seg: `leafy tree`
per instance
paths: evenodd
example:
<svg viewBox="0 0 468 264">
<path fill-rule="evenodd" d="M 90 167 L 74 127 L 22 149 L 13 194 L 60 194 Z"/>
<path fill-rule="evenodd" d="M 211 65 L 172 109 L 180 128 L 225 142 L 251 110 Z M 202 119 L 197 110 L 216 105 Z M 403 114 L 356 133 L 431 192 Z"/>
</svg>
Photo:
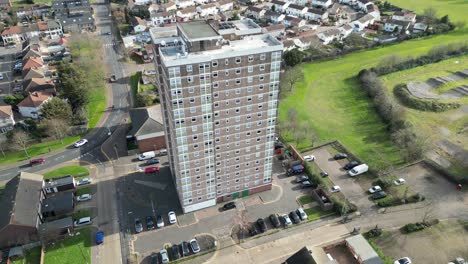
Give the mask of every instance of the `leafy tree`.
<svg viewBox="0 0 468 264">
<path fill-rule="evenodd" d="M 277 6 L 273 5 L 272 4 L 271 9 L 274 13 L 276 11 L 276 7 Z"/>
<path fill-rule="evenodd" d="M 24 99 L 24 95 L 20 94 L 15 94 L 17 95 L 10 95 L 3 97 L 3 101 L 7 104 L 12 105 L 10 106 L 15 106 Z"/>
<path fill-rule="evenodd" d="M 11 138 L 11 140 L 14 145 L 17 149 L 19 149 L 23 150 L 28 158 L 30 157 L 28 152 L 27 149 L 31 140 L 30 136 L 24 131 L 22 130 L 18 130 L 14 132 Z"/>
<path fill-rule="evenodd" d="M 75 125 L 85 124 L 88 120 L 88 113 L 85 107 L 81 107 L 77 109 L 74 112 L 72 119 L 72 123 Z"/>
<path fill-rule="evenodd" d="M 240 20 L 240 17 L 238 13 L 237 12 L 233 14 L 233 15 L 229 20 L 233 21 L 236 20 Z"/>
<path fill-rule="evenodd" d="M 287 65 L 292 67 L 302 62 L 304 58 L 304 53 L 299 50 L 296 48 L 289 51 L 286 51 L 283 56 L 283 58 L 286 64 Z"/>
<path fill-rule="evenodd" d="M 444 15 L 446 16 L 443 16 L 440 20 L 441 23 L 448 24 L 450 23 L 450 20 L 448 15 Z"/>
<path fill-rule="evenodd" d="M 73 111 L 79 108 L 87 105 L 90 99 L 89 92 L 90 86 L 89 88 L 85 80 L 87 78 L 82 69 L 76 64 L 65 62 L 59 64 L 58 70 L 59 76 L 61 80 L 61 84 L 64 98 L 67 98 L 71 105 Z"/>
<path fill-rule="evenodd" d="M 43 105 L 41 109 L 41 112 L 44 118 L 49 119 L 61 119 L 66 121 L 70 120 L 71 116 L 72 116 L 72 112 L 70 104 L 64 100 L 61 99 L 57 97 L 54 97 Z"/>
<path fill-rule="evenodd" d="M 137 96 L 137 102 L 139 106 L 148 106 L 153 105 L 157 98 L 157 97 L 155 94 L 151 93 L 144 92 L 146 93 L 138 93 Z"/>
<path fill-rule="evenodd" d="M 344 44 L 355 48 L 362 48 L 367 46 L 368 41 L 364 38 L 357 34 L 353 33 L 348 36 L 348 37 L 344 39 Z"/>
</svg>

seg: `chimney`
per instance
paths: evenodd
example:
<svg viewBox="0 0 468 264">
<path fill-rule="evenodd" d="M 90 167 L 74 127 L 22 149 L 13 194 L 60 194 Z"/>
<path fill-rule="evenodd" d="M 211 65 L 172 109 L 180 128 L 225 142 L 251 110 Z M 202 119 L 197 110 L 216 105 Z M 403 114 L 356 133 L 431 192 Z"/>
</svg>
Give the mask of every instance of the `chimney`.
<svg viewBox="0 0 468 264">
<path fill-rule="evenodd" d="M 33 93 L 34 96 L 39 97 L 38 93 L 37 92 L 37 91 Z"/>
</svg>

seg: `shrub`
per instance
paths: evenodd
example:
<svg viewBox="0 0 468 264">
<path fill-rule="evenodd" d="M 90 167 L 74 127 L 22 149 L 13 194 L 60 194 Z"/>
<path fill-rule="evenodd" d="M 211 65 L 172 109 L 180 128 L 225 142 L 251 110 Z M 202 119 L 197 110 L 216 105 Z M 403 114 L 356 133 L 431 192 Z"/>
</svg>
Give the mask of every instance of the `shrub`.
<svg viewBox="0 0 468 264">
<path fill-rule="evenodd" d="M 411 223 L 406 225 L 402 227 L 402 231 L 405 233 L 410 233 L 422 230 L 426 228 L 426 224 L 418 222 L 419 223 Z"/>
<path fill-rule="evenodd" d="M 389 188 L 387 187 L 391 186 L 391 180 L 385 180 L 378 178 L 380 179 L 375 180 L 373 183 L 373 185 L 377 185 L 381 187 L 382 189 Z"/>
<path fill-rule="evenodd" d="M 400 84 L 395 87 L 394 92 L 395 96 L 400 100 L 400 102 L 408 107 L 419 110 L 424 111 L 437 112 L 441 112 L 457 108 L 461 106 L 460 104 L 455 102 L 447 103 L 440 102 L 435 99 L 424 99 L 418 98 L 412 95 L 404 84 Z"/>
</svg>

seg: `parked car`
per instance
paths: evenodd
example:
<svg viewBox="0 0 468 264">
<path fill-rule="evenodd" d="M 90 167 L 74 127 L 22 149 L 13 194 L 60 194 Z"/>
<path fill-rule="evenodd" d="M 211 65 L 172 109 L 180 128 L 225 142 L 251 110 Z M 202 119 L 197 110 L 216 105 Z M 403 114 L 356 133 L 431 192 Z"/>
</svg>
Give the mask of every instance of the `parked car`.
<svg viewBox="0 0 468 264">
<path fill-rule="evenodd" d="M 297 212 L 291 211 L 293 212 L 290 212 L 289 216 L 293 223 L 296 224 L 300 223 L 300 221 L 301 221 L 299 217 L 296 213 Z"/>
<path fill-rule="evenodd" d="M 382 188 L 379 186 L 377 185 L 372 187 L 367 191 L 372 194 L 376 192 L 382 191 Z"/>
<path fill-rule="evenodd" d="M 79 227 L 87 225 L 92 224 L 92 222 L 91 217 L 84 217 L 74 221 L 74 225 L 75 227 Z"/>
<path fill-rule="evenodd" d="M 352 177 L 357 176 L 364 173 L 368 171 L 368 165 L 366 164 L 361 164 L 348 171 L 348 175 Z"/>
<path fill-rule="evenodd" d="M 292 223 L 288 215 L 287 214 L 283 214 L 282 216 L 281 214 L 281 218 L 286 228 L 287 227 L 289 226 L 292 225 Z"/>
<path fill-rule="evenodd" d="M 334 155 L 334 159 L 337 160 L 339 160 L 344 159 L 348 157 L 347 154 L 343 153 L 338 153 Z"/>
<path fill-rule="evenodd" d="M 160 228 L 164 227 L 164 221 L 161 215 L 157 215 L 157 221 L 156 219 L 157 223 L 157 227 Z"/>
<path fill-rule="evenodd" d="M 4 73 L 0 73 L 0 80 L 3 80 L 4 79 L 3 74 Z"/>
<path fill-rule="evenodd" d="M 168 213 L 169 223 L 172 224 L 173 224 L 177 222 L 177 220 L 175 212 L 171 211 Z"/>
<path fill-rule="evenodd" d="M 139 218 L 135 218 L 134 222 L 135 232 L 138 233 L 139 233 L 143 231 L 143 226 L 140 219 Z"/>
<path fill-rule="evenodd" d="M 93 183 L 92 182 L 91 178 L 84 178 L 80 180 L 79 180 L 77 184 L 79 186 L 89 184 Z"/>
<path fill-rule="evenodd" d="M 155 253 L 151 255 L 150 258 L 150 264 L 159 264 L 161 263 L 160 258 L 160 257 L 159 253 Z"/>
<path fill-rule="evenodd" d="M 257 225 L 256 224 L 255 222 L 254 224 L 252 224 L 250 228 L 249 233 L 250 236 L 254 236 L 260 233 L 260 231 Z"/>
<path fill-rule="evenodd" d="M 373 199 L 375 200 L 383 198 L 387 196 L 387 195 L 384 191 L 381 191 L 374 193 L 372 196 Z"/>
<path fill-rule="evenodd" d="M 81 202 L 91 200 L 92 196 L 91 194 L 83 194 L 81 195 L 76 197 L 76 201 L 79 202 Z"/>
<path fill-rule="evenodd" d="M 78 140 L 78 141 L 74 143 L 74 147 L 77 148 L 78 148 L 88 143 L 88 140 L 86 139 L 82 139 Z"/>
<path fill-rule="evenodd" d="M 409 257 L 404 257 L 402 258 L 401 258 L 395 261 L 394 264 L 411 264 L 412 262 Z"/>
<path fill-rule="evenodd" d="M 149 167 L 145 168 L 145 174 L 150 174 L 159 172 L 159 167 Z"/>
<path fill-rule="evenodd" d="M 275 228 L 277 228 L 281 226 L 281 224 L 276 214 L 271 214 L 269 217 L 270 220 L 272 224 Z"/>
<path fill-rule="evenodd" d="M 161 251 L 160 249 L 159 255 L 160 253 L 162 263 L 169 263 L 170 260 L 169 259 L 168 254 L 166 249 L 162 249 Z"/>
<path fill-rule="evenodd" d="M 302 165 L 299 164 L 299 165 L 292 166 L 287 172 L 287 174 L 288 176 L 296 174 L 298 174 L 302 173 L 305 169 Z"/>
<path fill-rule="evenodd" d="M 164 156 L 168 154 L 168 153 L 167 149 L 160 149 L 159 152 L 159 156 Z"/>
<path fill-rule="evenodd" d="M 401 178 L 400 178 L 396 180 L 395 179 L 394 184 L 398 186 L 398 185 L 402 185 L 406 183 L 405 179 Z"/>
<path fill-rule="evenodd" d="M 159 164 L 160 162 L 160 160 L 155 158 L 152 158 L 148 160 L 145 162 L 145 165 L 150 165 Z"/>
<path fill-rule="evenodd" d="M 267 226 L 263 218 L 258 218 L 256 222 L 259 228 L 261 233 L 263 233 L 267 231 Z"/>
<path fill-rule="evenodd" d="M 138 160 L 143 161 L 143 160 L 147 160 L 155 157 L 156 155 L 154 151 L 151 151 L 142 153 L 138 156 Z"/>
<path fill-rule="evenodd" d="M 185 241 L 183 241 L 180 246 L 182 254 L 184 257 L 189 255 L 190 254 L 189 243 Z"/>
<path fill-rule="evenodd" d="M 236 208 L 236 206 L 235 202 L 229 202 L 225 204 L 224 205 L 222 208 L 224 211 Z"/>
<path fill-rule="evenodd" d="M 146 218 L 146 222 L 147 230 L 151 230 L 155 228 L 154 221 L 153 217 L 151 216 L 147 216 Z"/>
<path fill-rule="evenodd" d="M 332 187 L 331 187 L 330 191 L 333 193 L 340 192 L 341 191 L 341 187 L 337 185 L 336 185 Z"/>
<path fill-rule="evenodd" d="M 302 221 L 304 221 L 308 219 L 308 217 L 303 208 L 298 208 L 296 211 L 297 215 L 299 216 Z"/>
<path fill-rule="evenodd" d="M 327 172 L 323 171 L 321 173 L 320 171 L 320 176 L 323 177 L 327 177 L 329 174 Z"/>
<path fill-rule="evenodd" d="M 9 44 L 5 47 L 8 49 L 16 48 L 16 45 L 14 44 Z"/>
<path fill-rule="evenodd" d="M 348 170 L 349 170 L 359 165 L 359 162 L 355 161 L 352 161 L 348 163 L 343 167 L 343 169 Z"/>
<path fill-rule="evenodd" d="M 196 239 L 191 239 L 189 243 L 193 253 L 196 253 L 200 252 L 200 248 L 198 243 Z"/>
<path fill-rule="evenodd" d="M 29 163 L 30 166 L 33 166 L 43 164 L 45 163 L 45 159 L 43 158 L 37 158 L 35 159 L 31 159 Z"/>
<path fill-rule="evenodd" d="M 313 188 L 317 187 L 317 184 L 313 183 L 309 181 L 303 181 L 301 184 L 303 189 L 304 188 Z"/>
<path fill-rule="evenodd" d="M 315 160 L 315 156 L 311 155 L 307 155 L 303 157 L 304 160 L 310 162 Z"/>
<path fill-rule="evenodd" d="M 97 245 L 102 244 L 104 241 L 104 232 L 102 231 L 98 231 L 95 236 L 95 240 Z"/>
<path fill-rule="evenodd" d="M 179 246 L 177 244 L 173 244 L 171 248 L 171 255 L 173 260 L 176 260 L 182 257 L 181 256 L 179 249 Z"/>
<path fill-rule="evenodd" d="M 309 179 L 309 177 L 305 175 L 299 175 L 301 176 L 297 176 L 296 179 L 296 183 L 300 183 L 306 181 L 310 180 Z"/>
</svg>

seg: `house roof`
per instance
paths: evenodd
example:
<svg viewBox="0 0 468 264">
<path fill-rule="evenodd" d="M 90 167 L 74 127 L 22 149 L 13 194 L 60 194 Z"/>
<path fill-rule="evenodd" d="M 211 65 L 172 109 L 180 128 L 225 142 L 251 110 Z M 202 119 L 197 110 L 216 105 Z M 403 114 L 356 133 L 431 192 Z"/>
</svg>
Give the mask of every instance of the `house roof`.
<svg viewBox="0 0 468 264">
<path fill-rule="evenodd" d="M 290 21 L 294 23 L 299 23 L 302 19 L 297 17 L 291 16 L 287 16 L 286 15 L 285 20 Z"/>
<path fill-rule="evenodd" d="M 173 2 L 167 2 L 169 3 L 165 3 L 160 5 L 161 7 L 167 9 L 165 8 L 175 7 L 175 3 Z"/>
<path fill-rule="evenodd" d="M 279 31 L 277 30 L 283 31 L 285 30 L 285 26 L 282 24 L 275 24 L 268 26 L 264 28 L 266 32 Z"/>
<path fill-rule="evenodd" d="M 383 264 L 384 262 L 380 259 L 378 255 L 375 251 L 361 234 L 351 237 L 346 239 L 346 242 L 353 250 L 359 257 L 362 263 L 367 264 Z"/>
<path fill-rule="evenodd" d="M 307 12 L 319 15 L 321 15 L 321 16 L 325 14 L 328 11 L 325 11 L 320 9 L 314 8 L 308 8 Z"/>
<path fill-rule="evenodd" d="M 247 9 L 252 12 L 259 13 L 263 10 L 262 8 L 254 6 L 249 6 Z"/>
<path fill-rule="evenodd" d="M 73 227 L 73 221 L 72 217 L 67 217 L 65 218 L 59 219 L 52 221 L 43 223 L 39 225 L 38 229 L 38 233 L 42 235 L 47 235 L 48 233 L 67 228 Z"/>
<path fill-rule="evenodd" d="M 6 185 L 0 204 L 0 208 L 2 208 L 2 212 L 0 215 L 0 230 L 9 224 L 13 224 L 31 227 L 36 227 L 38 220 L 38 211 L 40 200 L 40 196 L 43 178 L 42 175 L 30 173 L 22 171 L 19 175 L 11 179 Z"/>
<path fill-rule="evenodd" d="M 290 264 L 316 264 L 316 262 L 313 257 L 311 253 L 307 247 L 304 247 L 302 248 L 287 259 L 286 259 L 285 263 Z"/>
<path fill-rule="evenodd" d="M 25 50 L 24 49 L 23 56 L 23 60 L 31 57 L 37 57 L 37 58 L 41 57 L 41 56 L 40 52 L 31 48 L 31 46 L 28 46 L 30 47 Z"/>
<path fill-rule="evenodd" d="M 370 14 L 367 14 L 357 20 L 361 23 L 365 23 L 374 19 L 376 18 Z"/>
<path fill-rule="evenodd" d="M 321 34 L 325 36 L 330 37 L 336 36 L 341 34 L 341 31 L 339 29 L 335 28 L 330 28 L 332 29 L 329 29 L 318 34 Z"/>
<path fill-rule="evenodd" d="M 229 5 L 227 4 L 231 4 L 235 3 L 231 0 L 222 0 L 217 2 L 218 4 L 218 6 Z"/>
<path fill-rule="evenodd" d="M 22 27 L 18 26 L 11 26 L 13 27 L 8 27 L 3 30 L 1 34 L 1 35 L 5 36 L 3 35 L 11 35 L 20 34 L 24 31 L 22 31 Z"/>
<path fill-rule="evenodd" d="M 291 47 L 295 46 L 294 41 L 290 39 L 286 40 L 285 40 L 281 43 L 283 43 L 283 46 L 287 48 L 287 47 Z"/>
<path fill-rule="evenodd" d="M 0 118 L 4 119 L 5 118 L 9 118 L 13 115 L 12 108 L 10 105 L 1 105 L 0 108 Z"/>
<path fill-rule="evenodd" d="M 210 3 L 208 4 L 207 4 L 199 6 L 200 9 L 207 9 L 211 8 L 216 7 L 216 4 L 214 3 Z"/>
<path fill-rule="evenodd" d="M 40 31 L 44 31 L 48 30 L 48 27 L 47 22 L 44 22 L 42 21 L 37 23 L 38 27 L 38 28 Z"/>
<path fill-rule="evenodd" d="M 33 67 L 25 71 L 24 70 L 22 75 L 24 81 L 33 79 L 43 79 L 44 75 L 44 72 L 41 70 Z"/>
<path fill-rule="evenodd" d="M 41 57 L 30 57 L 23 60 L 23 68 L 21 69 L 25 70 L 34 67 L 42 67 L 43 65 L 43 61 Z"/>
<path fill-rule="evenodd" d="M 183 14 L 185 14 L 196 13 L 197 11 L 196 7 L 192 6 L 186 8 L 182 8 L 184 9 L 177 11 Z"/>
<path fill-rule="evenodd" d="M 392 24 L 401 26 L 405 28 L 405 29 L 408 28 L 411 23 L 410 21 L 404 21 L 398 20 L 390 19 L 386 21 L 386 24 Z"/>
<path fill-rule="evenodd" d="M 370 2 L 369 0 L 359 0 L 357 1 L 363 4 L 366 4 Z"/>
<path fill-rule="evenodd" d="M 130 117 L 132 121 L 132 129 L 128 134 L 135 136 L 140 136 L 152 133 L 159 132 L 165 132 L 164 128 L 161 111 L 161 105 L 155 105 L 155 106 L 139 108 L 131 109 L 130 112 Z"/>
<path fill-rule="evenodd" d="M 41 206 L 41 213 L 46 213 L 48 212 L 73 210 L 74 204 L 74 196 L 73 192 L 61 192 L 51 195 L 49 195 L 42 201 Z"/>
<path fill-rule="evenodd" d="M 306 7 L 295 4 L 291 4 L 287 7 L 289 8 L 298 10 L 302 10 Z"/>
<path fill-rule="evenodd" d="M 75 15 L 77 16 L 61 17 L 59 20 L 59 21 L 63 26 L 74 25 L 84 25 L 92 23 L 94 23 L 94 19 L 90 13 L 86 13 L 88 14 Z"/>
<path fill-rule="evenodd" d="M 276 12 L 269 10 L 268 9 L 265 13 L 265 16 L 268 17 L 278 17 L 282 15 L 281 13 Z"/>
<path fill-rule="evenodd" d="M 271 3 L 277 5 L 285 5 L 286 3 L 286 2 L 278 0 L 272 0 Z"/>
<path fill-rule="evenodd" d="M 168 17 L 173 15 L 169 12 L 151 12 L 151 16 L 154 17 Z"/>
<path fill-rule="evenodd" d="M 65 176 L 58 177 L 50 179 L 45 180 L 44 183 L 44 188 L 51 188 L 65 185 L 74 184 L 74 180 L 73 176 L 69 175 L 65 175 Z"/>
<path fill-rule="evenodd" d="M 39 107 L 42 103 L 54 95 L 51 94 L 46 92 L 38 91 L 37 91 L 32 93 L 31 93 L 24 99 L 19 103 L 16 105 L 19 107 Z"/>
</svg>

